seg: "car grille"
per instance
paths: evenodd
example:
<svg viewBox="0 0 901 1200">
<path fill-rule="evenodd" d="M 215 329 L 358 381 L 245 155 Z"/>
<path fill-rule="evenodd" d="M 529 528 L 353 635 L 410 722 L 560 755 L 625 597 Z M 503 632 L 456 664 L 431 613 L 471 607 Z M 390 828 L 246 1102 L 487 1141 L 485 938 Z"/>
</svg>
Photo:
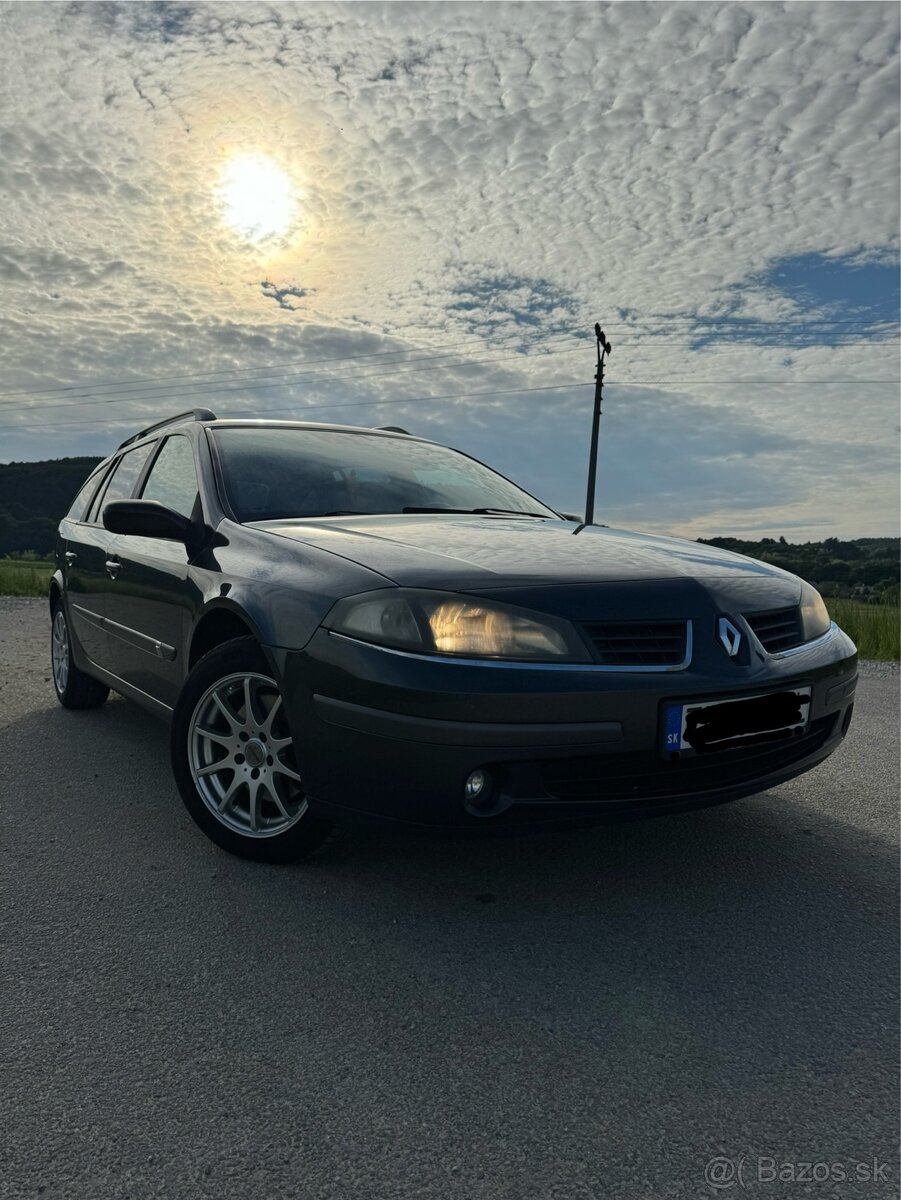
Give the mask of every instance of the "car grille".
<svg viewBox="0 0 901 1200">
<path fill-rule="evenodd" d="M 804 640 L 801 622 L 800 609 L 796 606 L 768 612 L 744 614 L 746 620 L 765 650 L 771 653 L 777 653 L 802 644 Z"/>
<path fill-rule="evenodd" d="M 649 763 L 648 754 L 614 754 L 592 758 L 547 760 L 537 765 L 544 787 L 552 798 L 563 801 L 617 803 L 673 798 L 749 782 L 806 758 L 824 745 L 834 730 L 839 714 L 830 714 L 811 723 L 805 734 L 778 741 L 696 756 L 685 756 L 676 761 L 659 760 Z"/>
<path fill-rule="evenodd" d="M 655 667 L 678 666 L 686 658 L 686 620 L 639 620 L 635 621 L 594 621 L 581 623 L 581 627 L 591 643 L 599 664 L 615 667 L 627 667 L 640 666 Z"/>
</svg>

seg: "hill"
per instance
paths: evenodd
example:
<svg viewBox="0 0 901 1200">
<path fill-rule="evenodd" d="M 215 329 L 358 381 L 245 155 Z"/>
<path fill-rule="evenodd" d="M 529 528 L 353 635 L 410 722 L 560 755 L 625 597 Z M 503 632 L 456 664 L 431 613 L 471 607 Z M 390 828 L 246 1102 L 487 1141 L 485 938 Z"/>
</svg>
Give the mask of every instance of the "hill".
<svg viewBox="0 0 901 1200">
<path fill-rule="evenodd" d="M 897 602 L 901 543 L 898 538 L 868 538 L 845 541 L 830 537 L 823 542 L 790 543 L 783 538 L 752 541 L 726 537 L 697 540 L 766 561 L 806 578 L 827 595 L 871 600 L 880 599 Z M 43 557 L 51 552 L 56 528 L 84 480 L 100 459 L 93 456 L 40 461 L 0 464 L 0 557 L 20 555 L 29 551 Z"/>
<path fill-rule="evenodd" d="M 30 550 L 44 556 L 52 551 L 56 528 L 90 471 L 102 460 L 98 457 L 77 457 L 34 462 L 14 462 L 0 465 L 0 555 L 11 555 Z"/>
<path fill-rule="evenodd" d="M 789 543 L 783 536 L 778 539 L 767 538 L 751 541 L 727 537 L 697 540 L 767 562 L 789 571 L 814 584 L 824 595 L 867 600 L 881 600 L 897 603 L 899 592 L 899 555 L 901 551 L 901 538 L 864 538 L 849 540 L 828 538 L 821 542 Z"/>
</svg>

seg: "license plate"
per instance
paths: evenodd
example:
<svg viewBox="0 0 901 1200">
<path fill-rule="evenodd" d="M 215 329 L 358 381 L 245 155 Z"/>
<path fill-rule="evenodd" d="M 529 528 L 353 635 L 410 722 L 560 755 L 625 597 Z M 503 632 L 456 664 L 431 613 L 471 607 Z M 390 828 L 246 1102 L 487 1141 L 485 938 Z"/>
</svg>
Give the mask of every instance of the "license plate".
<svg viewBox="0 0 901 1200">
<path fill-rule="evenodd" d="M 795 736 L 807 728 L 810 712 L 811 688 L 808 686 L 784 691 L 730 699 L 667 705 L 664 712 L 663 735 L 663 751 L 670 753 L 689 749 L 699 753 Z"/>
</svg>

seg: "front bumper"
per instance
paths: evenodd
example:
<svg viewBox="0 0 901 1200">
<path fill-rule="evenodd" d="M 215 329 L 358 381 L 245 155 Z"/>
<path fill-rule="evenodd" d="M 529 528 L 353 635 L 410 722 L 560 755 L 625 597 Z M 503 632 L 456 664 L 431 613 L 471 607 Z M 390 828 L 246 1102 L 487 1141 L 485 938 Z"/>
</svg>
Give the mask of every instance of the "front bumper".
<svg viewBox="0 0 901 1200">
<path fill-rule="evenodd" d="M 501 828 L 623 819 L 707 806 L 764 790 L 814 767 L 835 749 L 848 729 L 857 677 L 857 654 L 852 642 L 835 626 L 827 637 L 785 657 L 757 655 L 746 666 L 699 655 L 688 670 L 656 673 L 600 672 L 587 667 L 474 664 L 395 653 L 320 629 L 302 652 L 269 648 L 281 678 L 302 773 L 312 806 L 328 816 L 448 828 Z M 809 727 L 797 738 L 701 755 L 662 753 L 662 707 L 672 701 L 717 700 L 803 686 L 812 688 Z M 477 804 L 464 801 L 464 782 L 477 767 L 490 773 L 491 792 Z"/>
</svg>

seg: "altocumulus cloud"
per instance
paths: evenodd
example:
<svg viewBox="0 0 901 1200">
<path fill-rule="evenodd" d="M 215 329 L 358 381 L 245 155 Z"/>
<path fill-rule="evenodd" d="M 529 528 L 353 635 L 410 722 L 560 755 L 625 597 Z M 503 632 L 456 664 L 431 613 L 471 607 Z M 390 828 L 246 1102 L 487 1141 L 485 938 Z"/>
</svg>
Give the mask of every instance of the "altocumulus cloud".
<svg viewBox="0 0 901 1200">
<path fill-rule="evenodd" d="M 273 411 L 366 424 L 397 423 L 478 454 L 566 509 L 581 505 L 593 368 L 588 330 L 599 316 L 615 342 L 602 435 L 600 510 L 605 520 L 691 533 L 788 530 L 812 536 L 891 532 L 897 517 L 898 8 L 880 3 L 711 5 L 196 4 L 0 5 L 0 290 L 0 392 L 88 384 L 76 391 L 0 398 L 0 456 L 7 459 L 106 451 L 140 423 L 196 402 L 224 411 Z M 216 190 L 222 165 L 236 154 L 269 155 L 297 189 L 297 218 L 285 237 L 249 245 L 223 224 Z M 185 375 L 163 386 L 89 391 L 90 384 Z M 300 363 L 367 354 L 345 369 Z M 583 379 L 584 390 L 531 390 Z"/>
</svg>

